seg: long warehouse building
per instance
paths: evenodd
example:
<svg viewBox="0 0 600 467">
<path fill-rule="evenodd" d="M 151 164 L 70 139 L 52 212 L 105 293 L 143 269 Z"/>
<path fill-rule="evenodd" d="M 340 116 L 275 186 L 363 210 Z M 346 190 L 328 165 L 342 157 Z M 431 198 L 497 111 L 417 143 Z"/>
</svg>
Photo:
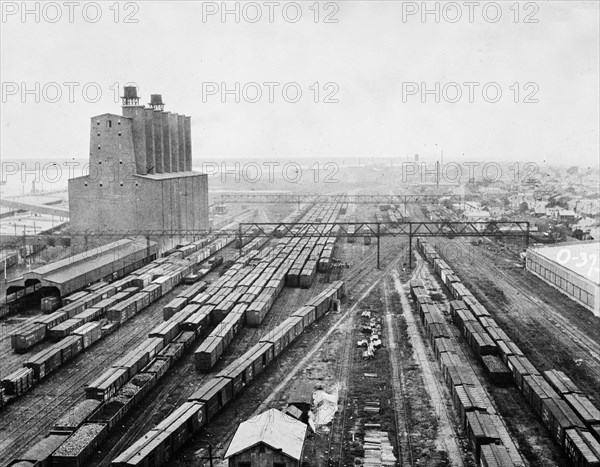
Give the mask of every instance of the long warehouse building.
<svg viewBox="0 0 600 467">
<path fill-rule="evenodd" d="M 526 269 L 577 302 L 593 312 L 596 316 L 600 316 L 600 241 L 587 242 L 566 243 L 554 246 L 534 247 L 528 249 L 526 256 Z"/>
<path fill-rule="evenodd" d="M 149 242 L 141 238 L 135 239 L 124 239 L 113 242 L 41 267 L 25 273 L 19 284 L 11 283 L 7 293 L 12 293 L 14 287 L 20 288 L 40 283 L 43 296 L 52 295 L 62 297 L 82 289 L 90 284 L 103 280 L 112 280 L 126 275 L 153 260 L 157 257 L 158 249 L 156 242 Z"/>
</svg>

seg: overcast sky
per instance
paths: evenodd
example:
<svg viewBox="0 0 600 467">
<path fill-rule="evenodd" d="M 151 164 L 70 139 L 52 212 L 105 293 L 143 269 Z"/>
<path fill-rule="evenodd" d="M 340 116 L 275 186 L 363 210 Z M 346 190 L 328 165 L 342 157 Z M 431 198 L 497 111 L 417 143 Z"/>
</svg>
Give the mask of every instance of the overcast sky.
<svg viewBox="0 0 600 467">
<path fill-rule="evenodd" d="M 444 149 L 444 160 L 511 160 L 598 165 L 599 143 L 599 2 L 557 1 L 530 3 L 499 2 L 500 10 L 481 1 L 474 9 L 472 23 L 468 6 L 458 1 L 463 16 L 456 21 L 457 12 L 443 3 L 427 2 L 430 8 L 440 7 L 439 23 L 431 13 L 423 19 L 412 7 L 421 8 L 423 2 L 377 1 L 346 1 L 320 5 L 317 23 L 313 2 L 299 2 L 301 11 L 284 1 L 275 7 L 271 23 L 268 4 L 227 2 L 229 9 L 240 8 L 240 22 L 232 15 L 202 15 L 222 8 L 222 2 L 146 1 L 120 5 L 118 22 L 111 2 L 100 2 L 102 17 L 94 24 L 96 9 L 81 1 L 70 24 L 68 7 L 57 1 L 63 16 L 56 21 L 57 7 L 40 7 L 39 23 L 33 13 L 21 18 L 21 2 L 4 2 L 1 35 L 1 79 L 3 88 L 1 116 L 1 156 L 3 161 L 36 158 L 88 157 L 90 116 L 120 112 L 115 83 L 138 82 L 143 103 L 148 103 L 150 93 L 162 93 L 167 110 L 192 116 L 194 165 L 227 157 L 298 158 L 317 161 L 329 157 L 402 157 L 416 153 L 428 154 Z M 252 103 L 257 87 L 249 85 L 237 104 L 231 94 L 221 103 L 220 83 L 233 89 L 237 81 L 241 88 L 248 83 L 258 83 L 263 94 L 258 103 Z M 432 89 L 439 83 L 439 104 L 434 93 L 421 96 L 422 82 Z M 269 86 L 264 82 L 274 82 L 274 102 L 269 102 Z M 68 82 L 78 83 L 70 103 Z M 297 86 L 303 93 L 298 102 L 292 104 Z M 103 92 L 99 102 L 93 102 L 97 88 Z M 88 97 L 84 98 L 81 88 L 87 83 Z M 263 18 L 253 23 L 259 7 Z M 291 83 L 284 98 L 281 88 Z M 503 95 L 493 104 L 498 88 Z M 337 102 L 325 103 L 330 93 Z M 338 22 L 324 22 L 326 15 Z M 463 97 L 456 101 L 458 88 Z M 468 90 L 474 90 L 472 103 Z"/>
</svg>

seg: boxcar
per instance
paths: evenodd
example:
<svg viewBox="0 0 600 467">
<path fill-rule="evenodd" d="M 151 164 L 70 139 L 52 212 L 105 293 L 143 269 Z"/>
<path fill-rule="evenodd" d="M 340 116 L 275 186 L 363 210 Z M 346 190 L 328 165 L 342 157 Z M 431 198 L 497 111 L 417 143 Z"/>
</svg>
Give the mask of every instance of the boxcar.
<svg viewBox="0 0 600 467">
<path fill-rule="evenodd" d="M 232 386 L 233 396 L 237 396 L 254 377 L 254 371 L 253 362 L 242 356 L 231 363 L 219 373 L 218 372 L 217 377 L 224 377 L 232 380 Z"/>
<path fill-rule="evenodd" d="M 485 413 L 475 412 L 467 412 L 467 433 L 472 444 L 476 459 L 479 460 L 482 445 L 499 443 L 501 439 L 498 429 L 501 423 L 498 416 Z"/>
<path fill-rule="evenodd" d="M 43 323 L 38 323 L 32 322 L 21 327 L 18 331 L 11 335 L 11 347 L 17 352 L 25 352 L 30 348 L 45 339 L 47 329 L 47 325 Z"/>
<path fill-rule="evenodd" d="M 188 331 L 192 331 L 199 335 L 204 334 L 209 325 L 212 321 L 212 311 L 214 307 L 210 305 L 204 305 L 197 311 L 191 315 L 184 321 L 182 325 L 182 329 Z"/>
<path fill-rule="evenodd" d="M 207 420 L 211 420 L 218 412 L 223 407 L 233 398 L 233 384 L 231 378 L 215 377 L 196 390 L 189 399 L 191 401 L 197 401 L 205 403 Z"/>
<path fill-rule="evenodd" d="M 269 363 L 274 359 L 274 348 L 272 343 L 266 342 L 259 342 L 252 347 L 246 352 L 242 356 L 252 363 L 253 367 L 253 373 L 255 377 L 264 370 Z"/>
<path fill-rule="evenodd" d="M 304 328 L 308 327 L 311 324 L 316 320 L 316 309 L 311 306 L 304 306 L 295 311 L 291 316 L 298 317 L 302 317 L 304 324 Z"/>
<path fill-rule="evenodd" d="M 542 421 L 551 433 L 553 438 L 560 447 L 564 446 L 566 430 L 570 428 L 585 428 L 583 421 L 578 417 L 565 401 L 552 399 L 544 399 L 541 404 L 542 408 Z"/>
<path fill-rule="evenodd" d="M 84 340 L 82 336 L 78 335 L 72 335 L 63 339 L 52 347 L 60 349 L 61 355 L 61 364 L 64 364 L 77 355 L 84 349 Z"/>
<path fill-rule="evenodd" d="M 90 399 L 96 399 L 102 401 L 106 400 L 113 396 L 127 381 L 129 378 L 127 369 L 119 368 L 109 368 L 95 380 L 90 383 L 85 389 L 86 397 Z"/>
<path fill-rule="evenodd" d="M 56 326 L 49 329 L 48 332 L 48 337 L 53 340 L 59 340 L 65 337 L 71 333 L 71 332 L 85 323 L 79 319 L 72 318 L 66 320 L 62 322 Z"/>
<path fill-rule="evenodd" d="M 73 331 L 73 336 L 81 336 L 83 348 L 87 348 L 88 347 L 97 341 L 102 337 L 102 327 L 101 323 L 97 322 L 90 322 L 78 328 Z"/>
<path fill-rule="evenodd" d="M 504 339 L 496 342 L 498 350 L 504 362 L 504 363 L 508 364 L 508 358 L 512 356 L 523 357 L 524 355 L 520 349 L 512 340 L 508 339 L 509 340 Z"/>
<path fill-rule="evenodd" d="M 507 357 L 507 364 L 509 368 L 513 374 L 513 378 L 515 382 L 517 387 L 522 391 L 523 385 L 523 377 L 529 375 L 538 375 L 539 377 L 539 372 L 537 370 L 526 357 L 512 356 Z"/>
<path fill-rule="evenodd" d="M 180 311 L 188 304 L 189 300 L 184 297 L 176 297 L 163 307 L 163 314 L 164 320 L 168 320 L 176 313 Z"/>
<path fill-rule="evenodd" d="M 169 344 L 180 332 L 180 323 L 174 320 L 170 320 L 162 323 L 157 326 L 149 332 L 149 337 L 160 338 L 162 339 L 165 346 Z"/>
<path fill-rule="evenodd" d="M 600 467 L 600 444 L 592 435 L 589 431 L 578 429 L 567 429 L 565 433 L 565 450 L 574 467 Z"/>
<path fill-rule="evenodd" d="M 557 370 L 549 370 L 544 372 L 544 377 L 553 388 L 561 395 L 581 393 L 580 389 L 576 385 L 564 372 Z"/>
<path fill-rule="evenodd" d="M 171 455 L 178 451 L 192 435 L 205 425 L 206 421 L 206 409 L 204 403 L 191 401 L 187 401 L 179 407 L 160 423 L 155 428 L 162 431 L 161 437 L 164 436 L 168 437 L 167 441 Z"/>
<path fill-rule="evenodd" d="M 517 466 L 511 458 L 510 454 L 505 446 L 494 444 L 481 445 L 480 461 L 481 467 L 510 467 Z"/>
<path fill-rule="evenodd" d="M 577 393 L 573 394 L 567 394 L 563 396 L 565 400 L 574 411 L 588 426 L 595 425 L 600 425 L 600 412 L 586 396 Z"/>
<path fill-rule="evenodd" d="M 223 341 L 222 337 L 214 336 L 208 336 L 195 351 L 194 356 L 196 369 L 200 371 L 209 371 L 216 363 L 222 354 L 223 352 Z"/>
<path fill-rule="evenodd" d="M 7 395 L 15 395 L 20 396 L 29 390 L 34 383 L 34 373 L 32 369 L 28 368 L 19 368 L 4 378 L 1 382 L 1 384 Z"/>
<path fill-rule="evenodd" d="M 38 353 L 33 356 L 22 365 L 32 369 L 37 380 L 40 380 L 60 367 L 62 363 L 62 349 L 55 347 L 51 347 Z"/>
<path fill-rule="evenodd" d="M 467 385 L 458 385 L 453 387 L 452 396 L 453 396 L 454 404 L 458 411 L 463 429 L 467 428 L 467 413 L 476 411 L 486 413 L 488 406 L 480 395 L 475 389 L 474 387 Z"/>
</svg>

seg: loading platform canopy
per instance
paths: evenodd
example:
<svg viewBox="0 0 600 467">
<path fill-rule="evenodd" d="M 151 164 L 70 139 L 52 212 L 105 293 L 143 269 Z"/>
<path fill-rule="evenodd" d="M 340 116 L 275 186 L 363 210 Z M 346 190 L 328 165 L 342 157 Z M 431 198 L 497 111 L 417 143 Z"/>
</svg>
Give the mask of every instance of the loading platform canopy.
<svg viewBox="0 0 600 467">
<path fill-rule="evenodd" d="M 104 278 L 157 252 L 158 248 L 156 242 L 149 242 L 145 239 L 138 238 L 136 239 L 123 239 L 87 251 L 41 267 L 24 274 L 23 278 L 26 283 L 30 280 L 39 280 L 42 287 L 56 287 L 62 296 L 66 295 Z"/>
</svg>

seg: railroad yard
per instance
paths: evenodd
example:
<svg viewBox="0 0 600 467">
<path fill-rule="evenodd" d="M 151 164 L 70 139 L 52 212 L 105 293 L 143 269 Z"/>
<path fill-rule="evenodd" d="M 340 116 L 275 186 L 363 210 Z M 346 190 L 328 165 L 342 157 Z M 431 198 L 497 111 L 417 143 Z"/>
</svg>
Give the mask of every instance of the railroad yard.
<svg viewBox="0 0 600 467">
<path fill-rule="evenodd" d="M 221 229 L 235 227 L 249 217 L 258 222 L 317 222 L 318 236 L 308 234 L 308 227 L 297 227 L 293 235 L 271 232 L 269 237 L 216 235 L 194 240 L 163 255 L 157 255 L 111 282 L 105 281 L 46 314 L 35 308 L 5 315 L 0 322 L 0 378 L 3 388 L 0 412 L 0 459 L 3 465 L 33 466 L 228 465 L 224 458 L 240 423 L 271 408 L 286 411 L 302 386 L 308 393 L 310 409 L 302 466 L 400 465 L 409 466 L 578 466 L 600 454 L 600 352 L 599 318 L 525 270 L 518 256 L 502 243 L 484 236 L 479 243 L 468 238 L 381 236 L 379 253 L 376 239 L 366 232 L 345 234 L 338 223 L 383 221 L 392 232 L 397 221 L 429 221 L 433 214 L 452 220 L 452 212 L 440 206 L 411 203 L 383 211 L 368 204 L 318 203 L 303 205 L 257 205 L 220 220 Z"/>
<path fill-rule="evenodd" d="M 116 1 L 104 2 L 1 1 L 2 139 L 0 143 L 0 467 L 600 467 L 600 76 L 600 0 L 486 2 L 418 1 Z"/>
</svg>

